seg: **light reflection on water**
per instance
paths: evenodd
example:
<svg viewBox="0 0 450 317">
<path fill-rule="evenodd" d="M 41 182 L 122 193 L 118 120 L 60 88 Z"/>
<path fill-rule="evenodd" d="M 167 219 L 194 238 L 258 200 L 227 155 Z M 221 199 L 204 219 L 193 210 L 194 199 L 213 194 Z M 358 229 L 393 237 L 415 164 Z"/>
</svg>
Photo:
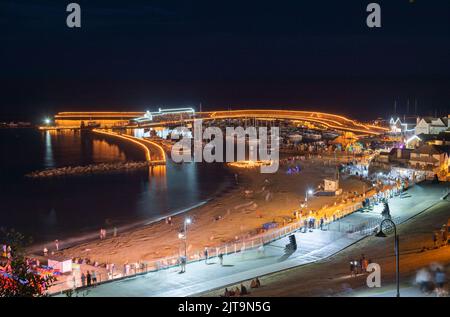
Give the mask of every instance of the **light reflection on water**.
<svg viewBox="0 0 450 317">
<path fill-rule="evenodd" d="M 30 129 L 24 130 L 0 130 L 0 147 L 3 153 L 9 153 L 0 157 L 0 199 L 2 203 L 0 211 L 1 226 L 12 227 L 31 235 L 37 240 L 63 239 L 75 235 L 96 231 L 101 227 L 109 227 L 155 219 L 197 204 L 222 190 L 231 183 L 230 178 L 223 166 L 218 164 L 186 164 L 182 165 L 168 162 L 166 166 L 156 166 L 146 170 L 54 179 L 28 180 L 22 176 L 34 170 L 54 167 L 84 165 L 102 162 L 112 162 L 145 159 L 142 151 L 136 147 L 99 136 L 70 131 L 60 132 L 52 131 L 42 132 Z"/>
<path fill-rule="evenodd" d="M 44 164 L 46 168 L 53 167 L 54 167 L 55 163 L 54 162 L 52 146 L 51 137 L 50 131 L 46 131 L 45 134 L 45 153 Z"/>
</svg>

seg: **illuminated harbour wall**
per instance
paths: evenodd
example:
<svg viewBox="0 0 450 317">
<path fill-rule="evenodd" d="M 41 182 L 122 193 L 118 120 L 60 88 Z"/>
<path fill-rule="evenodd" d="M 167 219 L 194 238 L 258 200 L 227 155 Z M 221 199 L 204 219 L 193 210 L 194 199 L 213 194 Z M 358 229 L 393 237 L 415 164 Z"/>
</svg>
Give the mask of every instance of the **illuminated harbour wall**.
<svg viewBox="0 0 450 317">
<path fill-rule="evenodd" d="M 128 124 L 137 125 L 141 127 L 149 127 L 160 126 L 166 124 L 177 124 L 191 121 L 195 118 L 206 120 L 224 119 L 231 118 L 249 118 L 299 120 L 323 125 L 328 128 L 346 132 L 352 132 L 361 135 L 378 135 L 389 131 L 389 128 L 367 124 L 364 124 L 340 115 L 310 111 L 263 110 L 259 109 L 205 112 L 196 112 L 191 108 L 181 108 L 177 109 L 161 109 L 157 112 L 61 112 L 55 115 L 55 123 L 57 127 L 79 127 L 83 123 L 87 126 L 92 125 L 103 128 L 108 128 L 116 126 L 124 126 Z"/>
<path fill-rule="evenodd" d="M 100 127 L 105 128 L 116 126 L 122 126 L 128 124 L 129 120 L 142 116 L 146 113 L 144 112 L 60 112 L 54 116 L 55 124 L 58 127 L 80 127 L 83 122 L 86 126 L 91 123 L 100 125 Z"/>
<path fill-rule="evenodd" d="M 118 138 L 127 142 L 137 145 L 144 151 L 147 161 L 156 164 L 166 164 L 166 154 L 163 148 L 158 144 L 154 142 L 147 140 L 134 137 L 129 135 L 123 134 L 119 134 L 114 132 L 94 129 L 93 132 L 115 138 Z"/>
</svg>

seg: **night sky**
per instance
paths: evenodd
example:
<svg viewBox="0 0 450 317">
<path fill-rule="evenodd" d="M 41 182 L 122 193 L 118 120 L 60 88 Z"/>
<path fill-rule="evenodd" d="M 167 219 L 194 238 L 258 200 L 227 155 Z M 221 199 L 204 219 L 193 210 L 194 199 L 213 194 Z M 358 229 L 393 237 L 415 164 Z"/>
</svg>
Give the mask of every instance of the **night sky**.
<svg viewBox="0 0 450 317">
<path fill-rule="evenodd" d="M 448 113 L 450 109 L 450 0 L 400 0 L 378 1 L 382 8 L 382 29 L 369 29 L 366 25 L 366 5 L 373 1 L 300 1 L 255 1 L 251 0 L 167 1 L 132 0 L 122 1 L 74 1 L 82 6 L 82 29 L 69 29 L 66 25 L 66 5 L 73 1 L 55 0 L 0 0 L 0 120 L 39 120 L 58 111 L 99 110 L 138 111 L 159 107 L 195 106 L 202 102 L 203 110 L 267 107 L 284 109 L 315 110 L 344 114 L 363 119 L 392 115 L 394 100 L 398 100 L 398 113 L 405 114 L 408 97 L 410 101 L 410 114 L 414 114 L 414 100 L 418 100 L 418 109 L 421 114 Z"/>
</svg>

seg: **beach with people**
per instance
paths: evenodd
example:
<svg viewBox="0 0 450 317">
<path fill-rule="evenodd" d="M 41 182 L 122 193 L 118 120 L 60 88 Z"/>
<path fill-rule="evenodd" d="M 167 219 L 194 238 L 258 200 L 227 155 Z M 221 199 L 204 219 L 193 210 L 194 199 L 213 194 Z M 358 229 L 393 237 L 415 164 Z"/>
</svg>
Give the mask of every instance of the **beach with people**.
<svg viewBox="0 0 450 317">
<path fill-rule="evenodd" d="M 242 241 L 271 230 L 266 225 L 271 223 L 272 228 L 280 228 L 302 219 L 308 219 L 315 226 L 320 227 L 333 220 L 346 207 L 364 199 L 363 192 L 374 193 L 369 182 L 357 176 L 340 174 L 340 186 L 343 191 L 339 196 L 319 196 L 306 194 L 307 191 L 319 192 L 322 188 L 324 179 L 334 177 L 336 173 L 336 166 L 332 160 L 323 157 L 312 156 L 308 157 L 291 157 L 282 159 L 279 171 L 273 174 L 261 174 L 258 168 L 230 168 L 235 177 L 235 185 L 227 191 L 218 195 L 204 204 L 185 212 L 148 224 L 117 232 L 117 228 L 100 227 L 98 238 L 64 247 L 64 239 L 58 239 L 58 250 L 53 246 L 46 246 L 48 254 L 33 254 L 45 258 L 55 257 L 65 259 L 71 259 L 82 266 L 82 270 L 95 270 L 100 273 L 99 281 L 164 266 L 179 264 L 179 258 L 186 252 L 188 261 L 203 258 L 205 248 L 211 250 L 211 253 L 224 252 L 220 247 L 238 241 Z M 187 232 L 187 240 L 180 239 L 186 217 L 191 219 Z M 289 172 L 295 167 L 298 172 L 294 173 Z M 110 270 L 113 264 L 116 270 Z"/>
</svg>

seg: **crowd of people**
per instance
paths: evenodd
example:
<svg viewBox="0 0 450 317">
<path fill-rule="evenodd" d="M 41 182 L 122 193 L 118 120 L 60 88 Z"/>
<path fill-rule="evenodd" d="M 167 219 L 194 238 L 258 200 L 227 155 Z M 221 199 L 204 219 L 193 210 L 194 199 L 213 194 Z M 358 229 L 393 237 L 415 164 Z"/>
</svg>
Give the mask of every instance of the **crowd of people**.
<svg viewBox="0 0 450 317">
<path fill-rule="evenodd" d="M 357 260 L 351 260 L 350 263 L 350 275 L 355 277 L 359 275 L 359 274 L 363 274 L 367 273 L 367 270 L 368 266 L 371 262 L 371 260 L 366 258 L 364 254 L 361 254 L 360 258 Z"/>
<path fill-rule="evenodd" d="M 93 270 L 92 269 L 92 274 L 88 269 L 86 273 L 86 275 L 83 271 L 81 274 L 81 279 L 80 277 L 81 283 L 81 287 L 87 287 L 95 285 L 97 282 L 97 272 Z"/>
<path fill-rule="evenodd" d="M 242 296 L 250 294 L 250 293 L 247 288 L 243 283 L 241 283 L 239 288 L 237 285 L 236 287 L 231 289 L 225 288 L 224 292 L 223 297 Z M 256 278 L 252 280 L 250 284 L 250 288 L 258 288 L 262 286 L 258 277 L 256 277 Z"/>
</svg>

